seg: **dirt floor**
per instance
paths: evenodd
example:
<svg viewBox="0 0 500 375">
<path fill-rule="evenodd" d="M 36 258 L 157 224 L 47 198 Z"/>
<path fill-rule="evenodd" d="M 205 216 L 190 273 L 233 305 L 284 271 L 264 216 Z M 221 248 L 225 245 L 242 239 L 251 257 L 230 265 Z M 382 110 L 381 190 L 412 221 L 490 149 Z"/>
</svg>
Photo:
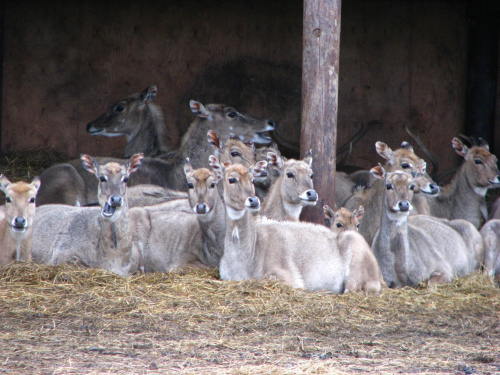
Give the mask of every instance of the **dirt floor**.
<svg viewBox="0 0 500 375">
<path fill-rule="evenodd" d="M 68 266 L 51 267 L 32 264 L 22 264 L 0 268 L 0 373 L 13 374 L 139 374 L 152 373 L 257 374 L 415 373 L 500 374 L 500 289 L 481 274 L 461 279 L 451 284 L 431 289 L 426 286 L 385 291 L 379 298 L 353 294 L 336 295 L 295 290 L 275 281 L 226 282 L 218 280 L 216 272 L 194 271 L 179 273 L 136 275 L 125 279 L 104 271 L 89 269 L 83 270 Z"/>
</svg>

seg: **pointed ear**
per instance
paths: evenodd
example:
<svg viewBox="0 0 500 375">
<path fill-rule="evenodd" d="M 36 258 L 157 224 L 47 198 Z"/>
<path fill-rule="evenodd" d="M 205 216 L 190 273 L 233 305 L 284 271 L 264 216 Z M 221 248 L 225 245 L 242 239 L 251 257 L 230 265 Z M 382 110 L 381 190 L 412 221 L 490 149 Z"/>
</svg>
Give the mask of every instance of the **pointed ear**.
<svg viewBox="0 0 500 375">
<path fill-rule="evenodd" d="M 220 153 L 221 149 L 221 143 L 217 133 L 212 130 L 209 130 L 207 133 L 207 137 L 209 144 L 211 144 L 214 149 L 217 152 L 215 153 Z"/>
<path fill-rule="evenodd" d="M 9 179 L 2 174 L 1 176 L 0 174 L 0 189 L 4 192 L 5 192 L 7 188 L 11 183 Z"/>
<path fill-rule="evenodd" d="M 334 210 L 328 205 L 324 205 L 323 208 L 324 217 L 325 225 L 328 227 L 330 227 L 334 217 Z"/>
<path fill-rule="evenodd" d="M 283 171 L 284 167 L 284 162 L 280 155 L 274 152 L 268 152 L 267 155 L 267 159 L 268 165 L 277 169 L 280 171 Z"/>
<path fill-rule="evenodd" d="M 378 166 L 374 167 L 370 170 L 370 173 L 376 178 L 380 180 L 384 181 L 386 176 L 386 173 L 383 167 L 379 164 Z"/>
<path fill-rule="evenodd" d="M 31 184 L 36 190 L 37 191 L 38 191 L 41 185 L 41 181 L 39 177 L 37 176 L 35 176 L 32 181 Z"/>
<path fill-rule="evenodd" d="M 157 90 L 157 89 L 156 85 L 151 85 L 142 92 L 141 93 L 141 99 L 143 104 L 147 102 L 152 100 L 156 96 Z"/>
<path fill-rule="evenodd" d="M 216 176 L 217 181 L 221 180 L 223 177 L 225 166 L 221 165 L 219 159 L 213 155 L 209 155 L 209 164 Z"/>
<path fill-rule="evenodd" d="M 143 159 L 145 154 L 139 153 L 132 156 L 127 163 L 125 167 L 126 167 L 127 174 L 129 175 L 137 170 L 142 164 Z"/>
<path fill-rule="evenodd" d="M 423 163 L 416 167 L 412 169 L 411 174 L 414 180 L 418 180 L 424 176 L 426 169 L 426 162 L 423 162 Z"/>
<path fill-rule="evenodd" d="M 375 145 L 377 153 L 382 157 L 388 161 L 390 165 L 394 165 L 394 155 L 392 149 L 386 144 L 382 142 L 378 141 L 377 141 Z"/>
<path fill-rule="evenodd" d="M 310 167 L 311 167 L 313 159 L 312 153 L 312 149 L 310 149 L 304 157 L 303 161 Z"/>
<path fill-rule="evenodd" d="M 267 161 L 259 161 L 254 164 L 254 165 L 250 167 L 250 172 L 257 178 L 262 177 L 266 177 L 268 176 L 267 165 L 268 165 Z"/>
<path fill-rule="evenodd" d="M 489 151 L 489 146 L 488 142 L 484 139 L 480 137 L 481 138 L 478 138 L 479 143 L 479 147 L 480 147 L 484 148 Z"/>
<path fill-rule="evenodd" d="M 80 157 L 82 164 L 85 169 L 91 173 L 92 173 L 97 176 L 98 174 L 99 169 L 99 165 L 91 156 L 86 154 L 82 154 Z"/>
<path fill-rule="evenodd" d="M 358 209 L 353 211 L 353 216 L 359 221 L 363 218 L 364 214 L 364 207 L 362 206 L 361 205 Z"/>
<path fill-rule="evenodd" d="M 401 148 L 402 148 L 409 151 L 414 152 L 414 150 L 410 143 L 409 143 L 405 141 L 403 143 L 402 141 Z"/>
<path fill-rule="evenodd" d="M 467 146 L 462 143 L 458 138 L 454 137 L 452 140 L 452 147 L 458 155 L 459 155 L 465 158 L 469 150 Z"/>
<path fill-rule="evenodd" d="M 197 116 L 201 118 L 206 119 L 209 121 L 213 121 L 213 118 L 211 112 L 207 110 L 203 104 L 199 102 L 192 100 L 190 102 L 190 107 L 193 113 Z"/>
<path fill-rule="evenodd" d="M 191 173 L 193 170 L 193 168 L 190 162 L 190 159 L 188 158 L 187 157 L 184 163 L 184 170 L 186 177 L 187 178 L 190 172 Z"/>
</svg>

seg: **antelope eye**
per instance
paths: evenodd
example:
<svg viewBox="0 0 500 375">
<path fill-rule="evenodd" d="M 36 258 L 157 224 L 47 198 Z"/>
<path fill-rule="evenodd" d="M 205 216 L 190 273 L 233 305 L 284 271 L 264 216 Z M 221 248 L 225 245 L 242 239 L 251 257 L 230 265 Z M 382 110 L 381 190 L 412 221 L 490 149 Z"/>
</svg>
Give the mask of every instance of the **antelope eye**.
<svg viewBox="0 0 500 375">
<path fill-rule="evenodd" d="M 212 189 L 215 188 L 216 184 L 217 183 L 213 182 L 210 184 L 210 188 Z"/>
<path fill-rule="evenodd" d="M 403 169 L 408 169 L 412 167 L 407 163 L 402 163 L 401 166 Z"/>
<path fill-rule="evenodd" d="M 107 181 L 107 177 L 105 176 L 100 176 L 99 179 L 101 182 L 106 182 Z"/>
<path fill-rule="evenodd" d="M 413 191 L 415 189 L 415 185 L 413 184 L 409 187 L 410 189 L 411 190 Z"/>
<path fill-rule="evenodd" d="M 356 224 L 356 228 L 359 228 L 360 224 L 358 224 L 360 223 Z"/>
<path fill-rule="evenodd" d="M 476 165 L 483 164 L 483 162 L 479 159 L 475 159 L 474 162 Z"/>
<path fill-rule="evenodd" d="M 6 198 L 6 202 L 8 203 L 12 203 L 13 199 L 12 201 L 12 198 L 7 196 Z"/>
<path fill-rule="evenodd" d="M 313 179 L 314 178 L 314 174 L 311 174 L 310 178 Z"/>
<path fill-rule="evenodd" d="M 287 172 L 287 177 L 289 178 L 293 178 L 294 176 L 295 175 L 291 172 Z"/>
<path fill-rule="evenodd" d="M 188 184 L 188 188 L 190 189 L 194 189 L 194 187 L 193 183 L 189 182 Z"/>
<path fill-rule="evenodd" d="M 233 112 L 229 112 L 227 115 L 228 117 L 233 119 L 237 117 L 237 112 L 231 111 Z"/>
<path fill-rule="evenodd" d="M 112 109 L 116 112 L 123 112 L 125 108 L 125 107 L 121 105 L 118 105 Z"/>
<path fill-rule="evenodd" d="M 237 182 L 237 179 L 236 178 L 232 178 L 232 177 L 228 179 L 228 182 L 231 184 L 233 184 Z"/>
<path fill-rule="evenodd" d="M 391 190 L 392 188 L 392 184 L 386 184 L 386 186 L 387 190 Z"/>
<path fill-rule="evenodd" d="M 336 223 L 336 226 L 339 228 L 343 227 L 343 224 L 341 223 Z"/>
<path fill-rule="evenodd" d="M 236 151 L 233 151 L 230 153 L 232 157 L 236 157 L 241 156 L 240 153 Z"/>
<path fill-rule="evenodd" d="M 123 177 L 122 181 L 123 183 L 127 183 L 129 181 L 129 177 L 125 176 L 126 177 Z"/>
<path fill-rule="evenodd" d="M 33 197 L 29 199 L 29 203 L 35 203 L 35 197 Z"/>
</svg>

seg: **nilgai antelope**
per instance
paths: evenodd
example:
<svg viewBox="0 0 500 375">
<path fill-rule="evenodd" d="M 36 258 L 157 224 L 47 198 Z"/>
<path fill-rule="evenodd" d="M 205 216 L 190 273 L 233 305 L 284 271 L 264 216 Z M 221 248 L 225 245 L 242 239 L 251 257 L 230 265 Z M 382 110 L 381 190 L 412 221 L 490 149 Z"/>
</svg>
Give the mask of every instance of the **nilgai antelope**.
<svg viewBox="0 0 500 375">
<path fill-rule="evenodd" d="M 208 158 L 212 152 L 206 141 L 206 135 L 209 129 L 214 129 L 219 135 L 228 137 L 231 132 L 244 141 L 257 141 L 261 143 L 270 142 L 270 138 L 262 133 L 275 129 L 275 124 L 272 120 L 261 119 L 239 112 L 234 108 L 219 104 L 210 104 L 206 106 L 196 101 L 190 101 L 191 109 L 196 116 L 183 138 L 179 149 L 161 157 L 144 158 L 142 167 L 130 177 L 129 186 L 140 184 L 154 184 L 176 190 L 186 190 L 185 178 L 183 169 L 184 161 L 188 156 L 194 167 L 206 166 Z M 85 188 L 85 197 L 79 201 L 81 205 L 90 204 L 97 202 L 96 192 L 97 188 L 97 181 L 85 171 L 78 159 L 67 162 L 72 165 L 83 180 Z M 48 168 L 40 174 L 42 184 L 46 186 L 47 194 L 58 189 L 50 187 L 53 185 L 59 185 L 58 179 L 51 170 L 59 166 L 55 165 Z M 75 201 L 61 202 L 59 196 L 48 195 L 40 198 L 45 204 L 54 202 L 74 205 Z M 126 160 L 107 157 L 96 157 L 95 159 L 101 166 L 111 161 L 125 164 Z"/>
<path fill-rule="evenodd" d="M 454 229 L 452 225 L 448 225 L 438 218 L 426 215 L 419 215 L 409 216 L 415 180 L 422 177 L 425 168 L 422 164 L 410 173 L 405 171 L 386 172 L 382 166 L 372 168 L 371 172 L 375 177 L 383 182 L 386 189 L 383 195 L 383 205 L 381 216 L 380 226 L 375 236 L 372 246 L 382 272 L 384 279 L 389 287 L 414 286 L 423 281 L 439 284 L 450 282 L 456 277 L 463 276 L 472 272 L 481 260 L 475 259 L 476 254 L 474 248 L 469 248 L 461 235 Z M 462 220 L 460 225 L 469 225 L 469 229 L 473 231 L 473 225 Z"/>
<path fill-rule="evenodd" d="M 358 232 L 359 222 L 363 216 L 364 210 L 362 206 L 352 212 L 343 207 L 335 211 L 329 205 L 324 205 L 323 209 L 325 220 L 325 224 L 338 236 L 339 246 L 343 247 L 347 246 L 351 248 L 352 256 L 349 275 L 346 282 L 345 291 L 359 292 L 363 292 L 368 295 L 379 295 L 386 285 L 376 258 L 368 243 Z"/>
<path fill-rule="evenodd" d="M 297 288 L 304 288 L 308 290 L 326 290 L 336 293 L 343 293 L 346 279 L 349 274 L 349 265 L 351 257 L 350 249 L 339 248 L 334 234 L 323 226 L 300 222 L 279 222 L 272 220 L 254 220 L 252 213 L 260 209 L 260 201 L 255 195 L 253 176 L 249 169 L 240 164 L 224 165 L 224 201 L 226 208 L 226 226 L 224 250 L 219 269 L 221 280 L 235 280 L 275 278 Z"/>
<path fill-rule="evenodd" d="M 313 186 L 313 172 L 311 167 L 313 159 L 311 151 L 307 153 L 303 160 L 288 159 L 287 161 L 283 161 L 279 155 L 269 152 L 268 155 L 268 165 L 271 164 L 281 171 L 281 174 L 273 184 L 265 200 L 261 211 L 261 215 L 273 220 L 282 221 L 299 221 L 299 217 L 304 206 L 317 204 L 318 196 Z"/>
<path fill-rule="evenodd" d="M 129 96 L 113 103 L 108 110 L 91 122 L 88 123 L 86 127 L 87 132 L 93 136 L 105 136 L 109 137 L 126 136 L 127 143 L 123 155 L 125 159 L 137 153 L 142 153 L 146 156 L 151 157 L 157 156 L 168 151 L 169 138 L 165 124 L 163 112 L 159 106 L 152 102 L 157 93 L 157 86 L 151 85 L 141 92 Z"/>
<path fill-rule="evenodd" d="M 500 219 L 500 197 L 496 199 L 490 207 L 489 211 L 488 220 L 493 219 Z"/>
<path fill-rule="evenodd" d="M 386 188 L 382 181 L 375 179 L 370 188 L 362 188 L 354 192 L 345 203 L 337 203 L 337 192 L 335 197 L 337 207 L 344 206 L 351 211 L 356 209 L 360 206 L 364 207 L 366 211 L 363 221 L 360 226 L 359 231 L 365 238 L 370 245 L 380 224 L 383 198 L 383 193 Z M 400 148 L 394 151 L 385 143 L 378 141 L 375 145 L 377 153 L 386 160 L 384 168 L 388 173 L 397 170 L 411 170 L 424 163 L 414 152 L 412 146 L 407 142 L 403 142 Z M 433 196 L 439 192 L 439 188 L 426 173 L 414 183 L 415 187 L 413 199 L 416 200 L 420 195 Z M 427 204 L 423 201 L 419 201 L 418 207 L 424 211 L 416 212 L 412 209 L 412 214 L 422 213 L 429 214 Z"/>
<path fill-rule="evenodd" d="M 469 148 L 456 137 L 452 139 L 452 146 L 456 153 L 464 158 L 463 162 L 451 183 L 443 188 L 437 196 L 428 199 L 429 206 L 431 215 L 448 219 L 464 219 L 470 221 L 475 227 L 479 229 L 483 220 L 488 220 L 488 215 L 485 197 L 488 189 L 500 187 L 500 172 L 497 165 L 497 160 L 496 156 L 490 153 L 487 143 L 481 141 L 480 145 Z"/>
<path fill-rule="evenodd" d="M 483 238 L 484 244 L 484 271 L 492 278 L 496 275 L 500 275 L 500 219 L 491 219 L 486 222 L 481 228 L 480 232 Z"/>
<path fill-rule="evenodd" d="M 35 214 L 35 197 L 40 185 L 39 177 L 35 177 L 31 183 L 21 182 L 12 183 L 4 176 L 0 174 L 0 188 L 5 194 L 6 204 L 1 206 L 0 223 L 0 266 L 8 264 L 12 262 L 28 262 L 32 260 L 32 240 L 33 232 L 32 227 Z"/>
</svg>

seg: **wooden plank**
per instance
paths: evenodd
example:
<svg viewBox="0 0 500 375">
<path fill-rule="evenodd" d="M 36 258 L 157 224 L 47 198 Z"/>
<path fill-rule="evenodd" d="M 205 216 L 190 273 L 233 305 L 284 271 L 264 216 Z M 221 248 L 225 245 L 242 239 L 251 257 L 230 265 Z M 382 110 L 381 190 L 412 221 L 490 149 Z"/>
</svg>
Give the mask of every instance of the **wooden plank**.
<svg viewBox="0 0 500 375">
<path fill-rule="evenodd" d="M 304 218 L 312 222 L 323 223 L 322 204 L 334 201 L 334 177 L 336 166 L 337 113 L 338 101 L 339 67 L 339 57 L 341 14 L 341 0 L 326 0 L 321 2 L 314 0 L 304 0 L 303 46 L 302 103 L 301 156 L 303 156 L 311 149 L 314 157 L 313 168 L 315 175 L 314 183 L 320 199 L 316 206 L 304 212 Z"/>
</svg>

